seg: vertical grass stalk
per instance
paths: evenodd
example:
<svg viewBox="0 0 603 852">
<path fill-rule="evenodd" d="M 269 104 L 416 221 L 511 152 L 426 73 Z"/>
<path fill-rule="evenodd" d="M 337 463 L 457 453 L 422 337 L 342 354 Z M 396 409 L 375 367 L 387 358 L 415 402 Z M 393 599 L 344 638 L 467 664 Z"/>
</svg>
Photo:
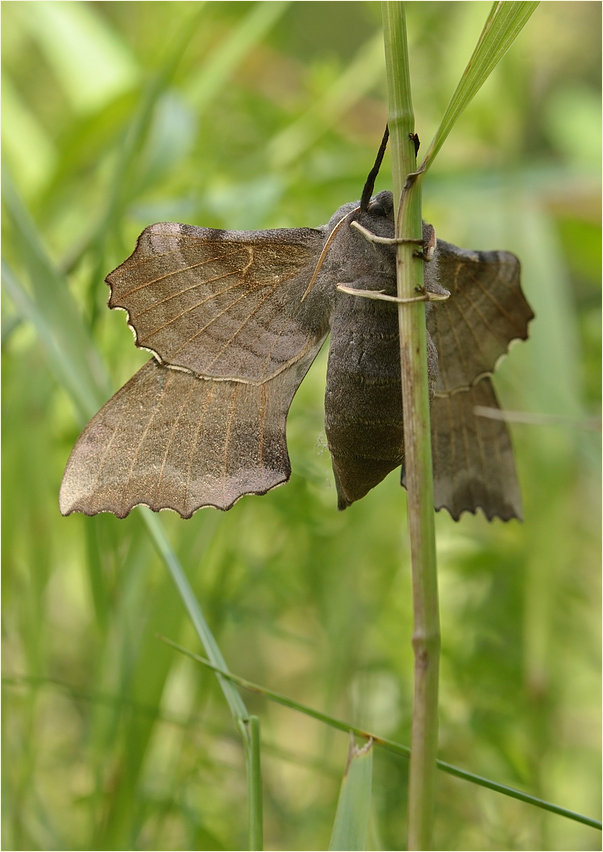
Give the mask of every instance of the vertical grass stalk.
<svg viewBox="0 0 603 852">
<path fill-rule="evenodd" d="M 263 850 L 263 803 L 261 765 L 260 717 L 253 715 L 238 723 L 245 741 L 248 795 L 248 812 L 249 850 Z"/>
<path fill-rule="evenodd" d="M 435 543 L 433 485 L 426 345 L 425 302 L 399 304 L 399 322 L 402 394 L 404 410 L 405 472 L 407 490 L 414 612 L 413 643 L 415 666 L 408 811 L 409 815 L 408 849 L 430 849 L 433 823 L 438 729 L 438 685 L 440 638 Z M 388 98 L 388 121 L 390 130 L 394 203 L 397 237 L 416 239 L 422 236 L 421 203 L 421 175 L 415 174 L 416 158 L 414 143 L 409 134 L 414 133 L 414 117 L 411 95 L 404 5 L 399 2 L 382 2 Z M 415 298 L 423 285 L 423 261 L 415 257 L 416 245 L 404 243 L 397 246 L 397 282 L 399 299 Z"/>
</svg>

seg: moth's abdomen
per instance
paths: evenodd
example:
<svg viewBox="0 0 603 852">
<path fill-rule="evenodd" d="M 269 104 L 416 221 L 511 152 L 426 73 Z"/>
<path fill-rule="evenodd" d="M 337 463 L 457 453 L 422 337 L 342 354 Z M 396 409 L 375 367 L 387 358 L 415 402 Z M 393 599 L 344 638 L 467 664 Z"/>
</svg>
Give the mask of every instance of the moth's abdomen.
<svg viewBox="0 0 603 852">
<path fill-rule="evenodd" d="M 343 509 L 366 494 L 392 470 L 401 465 L 404 456 L 397 314 L 395 307 L 348 296 L 363 305 L 344 305 L 334 318 L 328 366 L 325 402 L 325 426 L 338 494 L 338 508 Z"/>
</svg>

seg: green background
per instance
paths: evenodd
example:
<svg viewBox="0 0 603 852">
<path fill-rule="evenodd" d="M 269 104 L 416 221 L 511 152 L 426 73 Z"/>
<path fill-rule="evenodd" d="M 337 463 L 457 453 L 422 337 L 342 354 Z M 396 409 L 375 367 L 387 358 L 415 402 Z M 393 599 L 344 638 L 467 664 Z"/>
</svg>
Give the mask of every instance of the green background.
<svg viewBox="0 0 603 852">
<path fill-rule="evenodd" d="M 319 225 L 343 203 L 358 198 L 387 121 L 379 3 L 10 2 L 2 4 L 4 185 L 12 180 L 31 219 L 19 215 L 11 194 L 2 246 L 9 269 L 39 307 L 37 323 L 9 292 L 3 311 L 3 849 L 237 849 L 246 844 L 246 792 L 242 746 L 215 678 L 158 641 L 157 632 L 200 651 L 186 614 L 135 510 L 129 519 L 60 517 L 57 500 L 62 470 L 85 419 L 56 365 L 61 357 L 89 374 L 91 399 L 106 400 L 149 356 L 135 349 L 122 312 L 108 312 L 103 277 L 130 253 L 143 226 L 163 220 L 239 229 Z M 544 2 L 448 139 L 425 183 L 424 214 L 443 238 L 466 248 L 513 250 L 522 261 L 524 289 L 536 313 L 528 343 L 516 346 L 497 372 L 496 387 L 507 410 L 571 417 L 570 423 L 512 427 L 524 500 L 524 523 L 487 523 L 482 516 L 437 517 L 443 641 L 440 758 L 593 817 L 600 809 L 600 439 L 585 427 L 600 410 L 601 311 L 600 304 L 601 226 L 600 3 Z M 290 483 L 262 498 L 245 497 L 227 515 L 206 508 L 188 522 L 163 512 L 162 520 L 233 672 L 402 743 L 409 742 L 412 676 L 410 579 L 404 496 L 396 473 L 352 508 L 339 514 L 322 427 L 325 356 L 322 352 L 294 400 L 287 430 L 293 473 Z M 266 849 L 325 849 L 348 748 L 347 736 L 253 695 L 243 697 L 262 722 Z M 600 833 L 440 774 L 435 849 L 600 849 Z M 478 38 L 489 3 L 407 3 L 414 106 L 424 151 Z M 371 848 L 401 849 L 405 839 L 407 762 L 378 750 L 374 760 Z M 46 284 L 31 251 L 37 237 L 58 271 Z M 63 332 L 58 355 L 43 338 L 44 316 Z M 387 157 L 376 189 L 390 186 Z M 98 347 L 98 361 L 90 361 L 87 333 Z"/>
</svg>

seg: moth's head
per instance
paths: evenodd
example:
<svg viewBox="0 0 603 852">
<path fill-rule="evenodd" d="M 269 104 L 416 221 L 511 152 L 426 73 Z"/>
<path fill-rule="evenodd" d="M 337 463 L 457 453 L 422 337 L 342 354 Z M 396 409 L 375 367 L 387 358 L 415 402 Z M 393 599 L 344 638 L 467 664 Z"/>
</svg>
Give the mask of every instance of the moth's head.
<svg viewBox="0 0 603 852">
<path fill-rule="evenodd" d="M 350 218 L 355 220 L 368 231 L 376 236 L 390 238 L 394 236 L 394 212 L 393 197 L 391 191 L 384 190 L 378 193 L 367 202 L 365 208 L 359 207 L 354 215 Z M 395 256 L 395 246 L 381 246 L 381 251 Z M 371 244 L 373 255 L 376 250 L 376 243 Z M 363 236 L 363 241 L 368 242 L 367 238 Z"/>
<path fill-rule="evenodd" d="M 385 190 L 372 197 L 368 205 L 366 212 L 371 215 L 386 218 L 393 221 L 394 217 L 393 204 L 393 196 L 391 191 Z"/>
</svg>

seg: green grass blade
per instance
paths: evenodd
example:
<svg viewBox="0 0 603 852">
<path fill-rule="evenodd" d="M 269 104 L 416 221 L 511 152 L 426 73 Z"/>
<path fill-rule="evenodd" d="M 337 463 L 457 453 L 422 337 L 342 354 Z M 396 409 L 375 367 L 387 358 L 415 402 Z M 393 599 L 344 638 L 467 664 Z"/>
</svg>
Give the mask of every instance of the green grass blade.
<svg viewBox="0 0 603 852">
<path fill-rule="evenodd" d="M 83 419 L 87 416 L 87 412 L 94 412 L 100 403 L 93 387 L 86 382 L 79 365 L 74 363 L 58 342 L 52 328 L 43 312 L 32 298 L 19 278 L 3 257 L 2 262 L 2 287 L 10 298 L 22 317 L 33 325 L 39 338 L 49 353 L 49 362 L 58 380 L 66 386 L 77 404 Z"/>
<path fill-rule="evenodd" d="M 8 170 L 4 169 L 2 185 L 2 198 L 13 228 L 14 241 L 26 272 L 31 293 L 18 285 L 19 279 L 8 270 L 7 289 L 18 302 L 25 318 L 30 320 L 54 356 L 54 365 L 58 375 L 62 374 L 83 419 L 92 416 L 109 394 L 109 383 L 100 358 L 69 291 L 65 278 L 55 267 L 39 237 L 38 230 L 10 177 Z"/>
<path fill-rule="evenodd" d="M 253 47 L 257 44 L 284 13 L 290 4 L 289 0 L 276 0 L 276 2 L 260 2 L 253 4 L 249 12 L 223 43 L 218 47 L 188 90 L 189 97 L 194 104 L 197 115 L 207 108 L 224 87 L 240 63 Z"/>
<path fill-rule="evenodd" d="M 508 50 L 538 5 L 538 2 L 494 2 L 475 49 L 445 112 L 439 127 L 430 145 L 423 164 L 425 170 L 429 168 L 457 120 L 479 90 L 492 71 Z"/>
<path fill-rule="evenodd" d="M 163 641 L 205 666 L 215 671 L 242 688 L 260 694 L 273 701 L 324 723 L 336 729 L 352 733 L 367 740 L 372 739 L 376 744 L 404 757 L 410 757 L 410 748 L 394 741 L 364 730 L 347 722 L 308 707 L 286 696 L 214 666 L 207 660 L 165 637 L 161 637 Z M 437 759 L 436 765 L 439 769 L 454 776 L 509 797 L 599 830 L 603 829 L 601 821 L 556 805 L 521 791 L 475 774 Z"/>
<path fill-rule="evenodd" d="M 230 679 L 217 672 L 219 682 L 234 719 L 243 737 L 246 761 L 248 784 L 249 834 L 251 850 L 261 850 L 263 846 L 263 817 L 260 754 L 259 719 L 255 717 L 250 717 L 242 698 Z M 176 586 L 203 646 L 211 659 L 215 661 L 214 668 L 223 672 L 227 671 L 227 666 L 187 578 L 182 566 L 169 542 L 159 518 L 146 507 L 139 507 L 147 528 L 156 547 Z"/>
<path fill-rule="evenodd" d="M 358 748 L 351 737 L 348 759 L 341 787 L 330 843 L 329 850 L 366 850 L 371 797 L 373 756 L 372 741 L 368 741 L 362 748 Z"/>
<path fill-rule="evenodd" d="M 260 719 L 255 715 L 249 717 L 238 725 L 243 735 L 246 748 L 246 759 L 248 792 L 249 824 L 249 850 L 263 850 L 263 801 L 261 767 Z"/>
</svg>

